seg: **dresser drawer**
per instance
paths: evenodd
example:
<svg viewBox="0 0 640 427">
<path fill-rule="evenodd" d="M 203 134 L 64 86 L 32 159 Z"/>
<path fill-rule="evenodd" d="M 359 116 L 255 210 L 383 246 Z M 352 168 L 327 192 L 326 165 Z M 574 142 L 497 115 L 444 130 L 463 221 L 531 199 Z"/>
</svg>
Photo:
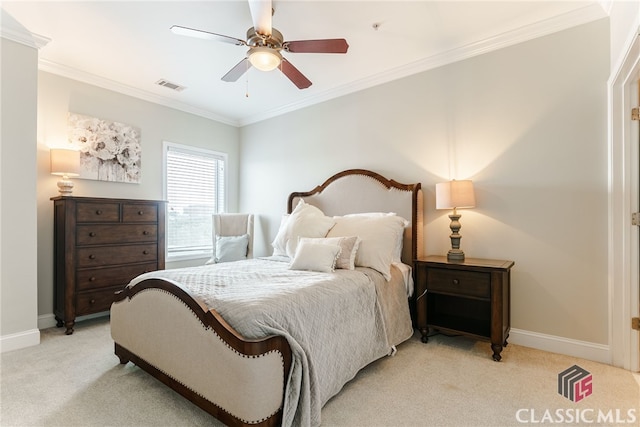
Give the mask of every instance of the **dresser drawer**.
<svg viewBox="0 0 640 427">
<path fill-rule="evenodd" d="M 82 315 L 100 312 L 109 310 L 114 300 L 115 293 L 121 289 L 111 288 L 108 289 L 97 291 L 81 293 L 77 294 L 76 309 L 76 315 Z"/>
<path fill-rule="evenodd" d="M 77 202 L 76 221 L 79 222 L 118 222 L 120 219 L 120 204 L 107 202 L 98 203 L 88 202 Z"/>
<path fill-rule="evenodd" d="M 428 270 L 427 287 L 429 293 L 433 291 L 466 296 L 471 296 L 485 298 L 490 298 L 491 292 L 491 280 L 490 273 L 441 269 L 439 268 L 431 268 Z"/>
<path fill-rule="evenodd" d="M 158 209 L 157 205 L 143 204 L 123 204 L 123 222 L 156 222 L 158 218 Z"/>
<path fill-rule="evenodd" d="M 158 269 L 157 263 L 153 263 L 130 265 L 84 270 L 80 270 L 76 272 L 76 285 L 78 290 L 86 290 L 117 286 L 118 285 L 123 287 L 130 282 L 130 280 L 139 275 L 150 271 L 154 271 Z"/>
<path fill-rule="evenodd" d="M 77 245 L 81 246 L 86 245 L 122 243 L 153 242 L 157 240 L 157 225 L 153 224 L 128 224 L 106 225 L 97 225 L 79 225 L 77 228 L 76 239 Z"/>
<path fill-rule="evenodd" d="M 157 261 L 157 244 L 145 244 L 143 245 L 108 246 L 100 247 L 91 247 L 79 248 L 77 251 L 77 267 L 89 267 L 133 263 Z"/>
</svg>

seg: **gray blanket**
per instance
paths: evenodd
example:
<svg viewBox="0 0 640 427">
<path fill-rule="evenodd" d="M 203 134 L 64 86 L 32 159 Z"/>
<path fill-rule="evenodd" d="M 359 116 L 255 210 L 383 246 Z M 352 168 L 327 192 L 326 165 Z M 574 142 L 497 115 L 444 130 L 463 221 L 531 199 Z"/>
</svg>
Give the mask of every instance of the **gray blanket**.
<svg viewBox="0 0 640 427">
<path fill-rule="evenodd" d="M 379 358 L 391 353 L 393 347 L 412 336 L 412 329 L 404 283 L 399 272 L 395 271 L 392 280 L 388 282 L 376 271 L 364 268 L 353 270 L 338 270 L 334 273 L 323 273 L 289 270 L 287 263 L 264 259 L 256 259 L 207 266 L 152 272 L 138 277 L 131 285 L 148 278 L 161 278 L 178 282 L 216 311 L 241 335 L 252 340 L 274 334 L 286 337 L 292 349 L 292 363 L 285 396 L 283 426 L 318 426 L 321 422 L 321 407 L 366 365 Z"/>
</svg>

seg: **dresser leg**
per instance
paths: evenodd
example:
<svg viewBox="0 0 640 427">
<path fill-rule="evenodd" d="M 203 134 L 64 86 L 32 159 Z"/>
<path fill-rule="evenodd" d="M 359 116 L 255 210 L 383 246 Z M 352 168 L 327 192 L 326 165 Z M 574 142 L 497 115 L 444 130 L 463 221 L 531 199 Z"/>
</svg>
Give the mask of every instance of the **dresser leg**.
<svg viewBox="0 0 640 427">
<path fill-rule="evenodd" d="M 56 323 L 56 327 L 60 328 L 61 327 L 65 324 L 64 323 L 62 319 L 61 319 L 57 316 L 55 316 Z"/>
<path fill-rule="evenodd" d="M 65 333 L 66 335 L 70 335 L 73 334 L 74 330 L 73 328 L 75 324 L 75 321 L 68 321 L 66 322 L 65 323 L 66 329 Z"/>
<path fill-rule="evenodd" d="M 428 342 L 428 338 L 429 328 L 425 327 L 421 328 L 419 328 L 419 330 L 421 334 L 421 340 L 423 343 L 427 343 Z"/>
<path fill-rule="evenodd" d="M 494 344 L 492 343 L 491 347 L 493 351 L 493 360 L 499 362 L 501 359 L 502 358 L 500 354 L 503 348 L 503 346 L 498 344 Z"/>
</svg>

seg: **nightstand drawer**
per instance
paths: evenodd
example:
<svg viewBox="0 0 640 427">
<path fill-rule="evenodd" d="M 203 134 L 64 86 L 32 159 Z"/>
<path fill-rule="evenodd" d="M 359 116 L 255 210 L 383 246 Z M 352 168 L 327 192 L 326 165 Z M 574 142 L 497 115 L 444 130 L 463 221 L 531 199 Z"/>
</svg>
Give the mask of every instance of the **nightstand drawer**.
<svg viewBox="0 0 640 427">
<path fill-rule="evenodd" d="M 467 296 L 471 296 L 483 298 L 490 298 L 491 294 L 491 278 L 489 273 L 441 269 L 437 268 L 430 268 L 428 271 L 427 287 L 429 292 L 439 292 Z"/>
</svg>

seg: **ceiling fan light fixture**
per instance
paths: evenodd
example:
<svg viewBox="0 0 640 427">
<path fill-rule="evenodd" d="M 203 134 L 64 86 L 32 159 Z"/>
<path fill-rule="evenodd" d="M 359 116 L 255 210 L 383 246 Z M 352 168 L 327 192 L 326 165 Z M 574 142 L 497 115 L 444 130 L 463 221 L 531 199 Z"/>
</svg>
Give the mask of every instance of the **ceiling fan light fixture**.
<svg viewBox="0 0 640 427">
<path fill-rule="evenodd" d="M 251 48 L 248 53 L 248 59 L 252 66 L 262 71 L 270 71 L 278 67 L 282 60 L 282 56 L 278 51 L 268 47 L 259 47 L 261 46 Z"/>
</svg>

